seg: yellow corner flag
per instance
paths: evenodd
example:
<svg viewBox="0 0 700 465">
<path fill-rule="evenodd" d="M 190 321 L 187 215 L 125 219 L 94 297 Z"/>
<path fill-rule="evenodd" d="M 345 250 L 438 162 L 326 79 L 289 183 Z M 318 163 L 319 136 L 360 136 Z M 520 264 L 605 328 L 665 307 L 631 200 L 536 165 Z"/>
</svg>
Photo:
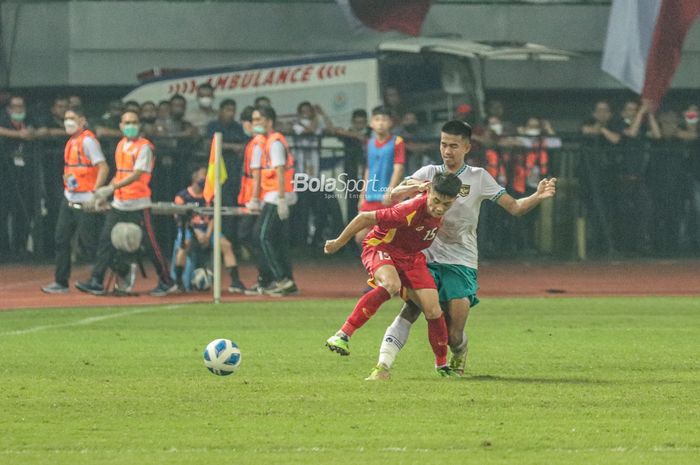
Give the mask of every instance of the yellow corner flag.
<svg viewBox="0 0 700 465">
<path fill-rule="evenodd" d="M 215 180 L 215 168 L 216 142 L 216 138 L 214 135 L 211 142 L 210 156 L 208 164 L 207 172 L 203 194 L 204 199 L 209 203 L 213 199 L 215 190 L 214 184 Z M 223 157 L 223 152 L 220 159 L 221 164 L 220 169 L 220 185 L 226 182 L 228 176 Z"/>
</svg>

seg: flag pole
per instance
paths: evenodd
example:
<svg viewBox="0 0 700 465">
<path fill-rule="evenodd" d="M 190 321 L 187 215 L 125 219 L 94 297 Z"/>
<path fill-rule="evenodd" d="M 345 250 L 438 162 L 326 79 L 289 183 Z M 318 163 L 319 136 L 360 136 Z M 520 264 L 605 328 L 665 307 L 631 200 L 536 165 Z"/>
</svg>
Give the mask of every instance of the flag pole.
<svg viewBox="0 0 700 465">
<path fill-rule="evenodd" d="M 221 300 L 221 199 L 221 170 L 222 148 L 222 133 L 217 131 L 214 135 L 215 152 L 214 169 L 214 192 L 213 241 L 213 299 L 215 304 L 219 304 Z"/>
</svg>

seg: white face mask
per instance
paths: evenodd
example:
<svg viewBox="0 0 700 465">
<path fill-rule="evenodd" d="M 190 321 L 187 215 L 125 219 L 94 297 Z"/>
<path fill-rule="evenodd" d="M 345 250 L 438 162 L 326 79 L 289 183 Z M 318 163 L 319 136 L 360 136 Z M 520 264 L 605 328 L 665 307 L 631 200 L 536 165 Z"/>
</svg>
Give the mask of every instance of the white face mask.
<svg viewBox="0 0 700 465">
<path fill-rule="evenodd" d="M 501 135 L 503 132 L 503 128 L 502 124 L 498 123 L 494 124 L 492 124 L 490 125 L 490 129 L 497 135 Z"/>
<path fill-rule="evenodd" d="M 205 108 L 211 108 L 213 103 L 213 98 L 211 97 L 200 97 L 198 100 L 200 107 Z"/>
<path fill-rule="evenodd" d="M 533 137 L 536 137 L 540 135 L 540 130 L 535 128 L 529 128 L 524 131 L 525 135 Z"/>
<path fill-rule="evenodd" d="M 70 119 L 66 119 L 65 121 L 64 119 L 64 124 L 65 130 L 68 135 L 73 135 L 78 129 L 78 123 L 74 120 Z"/>
</svg>

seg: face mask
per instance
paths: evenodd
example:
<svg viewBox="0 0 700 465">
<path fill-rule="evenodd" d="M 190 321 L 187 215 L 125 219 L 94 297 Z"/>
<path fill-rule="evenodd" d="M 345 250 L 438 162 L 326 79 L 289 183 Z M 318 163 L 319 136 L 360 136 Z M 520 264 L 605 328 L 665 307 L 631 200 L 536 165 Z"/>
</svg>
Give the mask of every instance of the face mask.
<svg viewBox="0 0 700 465">
<path fill-rule="evenodd" d="M 698 121 L 698 113 L 694 111 L 688 111 L 684 113 L 684 117 L 687 124 L 696 124 Z"/>
<path fill-rule="evenodd" d="M 24 112 L 20 112 L 22 113 L 10 113 L 10 117 L 12 121 L 20 122 L 24 121 L 26 117 L 26 113 Z"/>
<path fill-rule="evenodd" d="M 124 135 L 128 138 L 132 139 L 137 137 L 139 133 L 139 126 L 134 124 L 129 124 L 125 125 L 122 131 Z"/>
<path fill-rule="evenodd" d="M 498 123 L 499 124 L 494 124 L 490 125 L 490 129 L 497 135 L 501 135 L 503 131 L 503 127 L 502 124 Z"/>
<path fill-rule="evenodd" d="M 260 125 L 255 125 L 257 126 L 253 126 L 253 132 L 256 134 L 265 134 L 266 132 L 265 128 L 264 127 Z"/>
<path fill-rule="evenodd" d="M 198 185 L 200 189 L 203 189 L 205 185 L 206 178 L 202 178 L 197 181 L 197 185 Z"/>
<path fill-rule="evenodd" d="M 525 135 L 533 137 L 536 137 L 540 135 L 540 130 L 535 128 L 529 128 L 524 131 Z"/>
<path fill-rule="evenodd" d="M 210 108 L 212 107 L 213 99 L 212 97 L 200 97 L 198 100 L 200 107 L 205 108 Z"/>
<path fill-rule="evenodd" d="M 151 117 L 152 116 L 146 117 L 143 116 L 140 118 L 143 122 L 151 124 L 155 122 L 156 121 L 156 117 L 155 116 Z"/>
<path fill-rule="evenodd" d="M 404 128 L 406 131 L 411 132 L 411 133 L 416 131 L 418 127 L 418 125 L 416 124 L 408 124 L 410 125 L 405 125 Z"/>
<path fill-rule="evenodd" d="M 74 120 L 70 119 L 66 119 L 65 121 L 64 119 L 64 124 L 65 130 L 68 135 L 73 135 L 78 129 L 78 123 Z"/>
</svg>

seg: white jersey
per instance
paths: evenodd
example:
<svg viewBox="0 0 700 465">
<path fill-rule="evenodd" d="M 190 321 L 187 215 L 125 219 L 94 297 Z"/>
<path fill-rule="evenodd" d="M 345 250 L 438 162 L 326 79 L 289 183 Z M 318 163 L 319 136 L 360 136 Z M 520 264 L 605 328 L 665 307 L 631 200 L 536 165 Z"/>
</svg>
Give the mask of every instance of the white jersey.
<svg viewBox="0 0 700 465">
<path fill-rule="evenodd" d="M 477 228 L 481 203 L 485 199 L 495 201 L 506 192 L 487 171 L 482 168 L 465 165 L 456 173 L 462 182 L 462 187 L 456 201 L 444 216 L 443 224 L 438 231 L 437 235 L 430 247 L 423 251 L 429 263 L 434 262 L 446 264 L 455 264 L 467 266 L 476 269 L 478 265 L 477 234 Z M 432 180 L 433 176 L 446 170 L 445 165 L 427 165 L 416 171 L 409 179 L 424 181 Z"/>
</svg>

